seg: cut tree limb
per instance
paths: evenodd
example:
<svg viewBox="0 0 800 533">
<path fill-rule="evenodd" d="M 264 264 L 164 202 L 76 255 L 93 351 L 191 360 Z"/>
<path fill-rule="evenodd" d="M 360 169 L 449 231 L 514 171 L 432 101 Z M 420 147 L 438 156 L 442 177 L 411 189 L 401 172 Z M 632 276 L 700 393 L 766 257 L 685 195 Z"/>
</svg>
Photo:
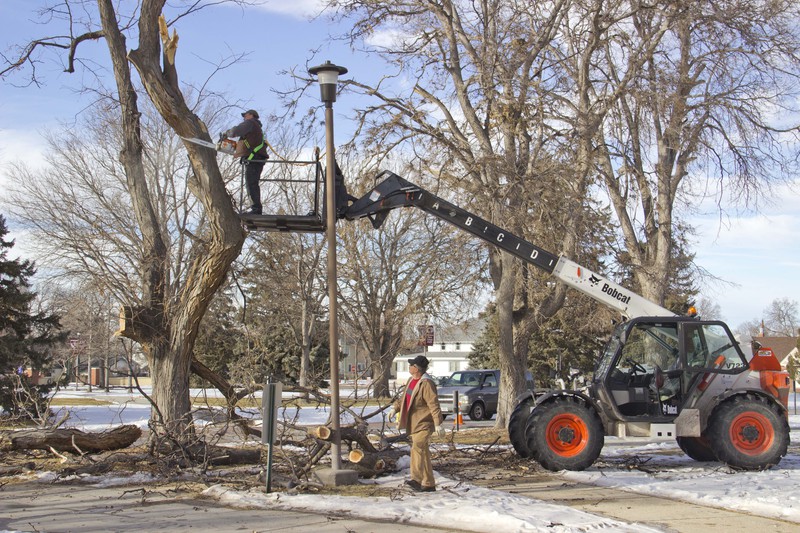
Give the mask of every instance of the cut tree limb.
<svg viewBox="0 0 800 533">
<path fill-rule="evenodd" d="M 30 449 L 55 450 L 62 452 L 77 453 L 78 449 L 86 453 L 94 453 L 125 448 L 134 443 L 142 434 L 141 429 L 134 425 L 123 425 L 102 433 L 86 433 L 76 429 L 37 429 L 23 430 L 6 433 L 4 439 L 12 450 L 26 450 Z"/>
<path fill-rule="evenodd" d="M 373 453 L 378 452 L 375 448 L 364 431 L 354 427 L 340 427 L 341 441 L 354 442 L 358 444 L 360 448 L 368 452 Z M 309 431 L 315 438 L 329 442 L 333 440 L 335 435 L 332 429 L 326 426 L 317 426 Z"/>
<path fill-rule="evenodd" d="M 385 461 L 378 454 L 370 453 L 357 449 L 355 449 L 351 451 L 350 450 L 348 458 L 351 463 L 359 465 L 359 466 L 376 472 L 380 472 L 384 470 L 386 465 Z"/>
</svg>

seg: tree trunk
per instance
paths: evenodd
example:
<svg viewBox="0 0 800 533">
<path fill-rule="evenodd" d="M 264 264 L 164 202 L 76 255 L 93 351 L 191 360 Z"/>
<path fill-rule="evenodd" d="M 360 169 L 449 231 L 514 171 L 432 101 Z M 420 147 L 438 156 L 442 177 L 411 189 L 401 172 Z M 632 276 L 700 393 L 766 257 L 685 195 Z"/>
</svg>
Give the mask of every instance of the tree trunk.
<svg viewBox="0 0 800 533">
<path fill-rule="evenodd" d="M 191 361 L 184 357 L 178 357 L 166 346 L 153 347 L 148 360 L 153 378 L 152 387 L 152 398 L 154 402 L 150 419 L 159 423 L 155 430 L 167 432 L 172 438 L 183 440 L 191 435 L 191 404 L 189 392 L 189 371 Z"/>
<path fill-rule="evenodd" d="M 389 384 L 390 374 L 390 368 L 388 367 L 379 360 L 371 360 L 372 372 L 372 377 L 373 397 L 380 398 L 386 398 L 391 397 Z"/>
<path fill-rule="evenodd" d="M 516 283 L 513 264 L 514 258 L 504 252 L 497 252 L 493 254 L 495 264 L 493 268 L 493 278 L 497 288 L 495 292 L 498 318 L 498 352 L 500 364 L 501 376 L 498 398 L 498 408 L 495 427 L 501 428 L 507 426 L 507 420 L 514 408 L 514 401 L 518 394 L 520 377 L 509 374 L 514 371 L 520 366 L 514 359 L 514 320 L 513 311 Z"/>
<path fill-rule="evenodd" d="M 309 377 L 311 364 L 310 357 L 310 351 L 311 337 L 313 328 L 313 324 L 309 324 L 308 317 L 308 304 L 307 300 L 303 300 L 301 307 L 301 361 L 299 377 L 299 385 L 304 388 L 310 388 L 312 384 Z"/>
<path fill-rule="evenodd" d="M 102 433 L 88 433 L 75 429 L 24 430 L 6 433 L 3 440 L 7 441 L 10 448 L 16 450 L 40 449 L 45 450 L 53 449 L 60 452 L 83 453 L 95 453 L 126 448 L 135 442 L 142 434 L 141 430 L 135 425 L 123 425 Z"/>
<path fill-rule="evenodd" d="M 128 176 L 135 209 L 140 202 L 146 205 L 135 210 L 143 234 L 153 236 L 155 243 L 143 250 L 143 256 L 153 265 L 144 269 L 143 322 L 129 337 L 140 342 L 148 356 L 153 382 L 154 414 L 174 436 L 183 435 L 189 423 L 190 406 L 188 384 L 191 356 L 199 325 L 214 294 L 224 281 L 228 268 L 241 250 L 244 234 L 224 185 L 213 150 L 186 143 L 188 154 L 194 173 L 188 187 L 204 206 L 208 222 L 207 240 L 197 242 L 184 285 L 176 296 L 165 294 L 167 284 L 164 270 L 166 251 L 156 238 L 163 233 L 146 208 L 148 198 L 145 176 L 138 174 Z M 206 127 L 186 104 L 177 83 L 177 71 L 174 63 L 177 44 L 177 36 L 169 37 L 165 20 L 159 19 L 165 0 L 145 0 L 142 4 L 139 21 L 139 48 L 130 52 L 127 57 L 137 70 L 148 94 L 165 121 L 182 137 L 197 137 L 210 140 Z M 133 93 L 127 61 L 119 62 L 119 41 L 112 51 L 118 81 L 127 75 L 127 82 L 119 87 L 120 96 Z M 118 32 L 112 4 L 107 0 L 100 0 L 104 25 L 111 33 Z M 138 136 L 138 118 L 126 126 L 126 135 Z M 162 72 L 160 60 L 161 44 L 160 40 L 164 43 Z M 141 152 L 137 157 L 141 166 Z M 169 307 L 168 302 L 178 302 Z"/>
</svg>

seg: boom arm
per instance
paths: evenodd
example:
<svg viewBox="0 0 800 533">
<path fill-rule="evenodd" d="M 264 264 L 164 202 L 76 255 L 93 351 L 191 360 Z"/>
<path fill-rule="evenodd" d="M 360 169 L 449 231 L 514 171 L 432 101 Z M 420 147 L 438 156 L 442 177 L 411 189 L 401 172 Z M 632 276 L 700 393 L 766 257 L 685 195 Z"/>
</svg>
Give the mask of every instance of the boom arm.
<svg viewBox="0 0 800 533">
<path fill-rule="evenodd" d="M 383 171 L 375 179 L 384 178 L 368 193 L 340 211 L 345 219 L 352 220 L 368 217 L 376 229 L 380 227 L 390 211 L 398 207 L 417 207 L 450 223 L 553 275 L 557 279 L 621 313 L 628 318 L 643 316 L 676 316 L 672 312 L 562 256 L 557 256 L 522 239 L 511 233 L 463 209 L 436 196 L 389 171 Z"/>
</svg>

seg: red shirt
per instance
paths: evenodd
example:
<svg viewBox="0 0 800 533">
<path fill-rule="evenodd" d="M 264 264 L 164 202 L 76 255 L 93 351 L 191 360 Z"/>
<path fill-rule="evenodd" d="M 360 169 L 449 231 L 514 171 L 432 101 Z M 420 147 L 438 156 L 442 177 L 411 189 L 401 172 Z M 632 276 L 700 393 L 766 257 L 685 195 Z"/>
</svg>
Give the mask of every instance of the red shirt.
<svg viewBox="0 0 800 533">
<path fill-rule="evenodd" d="M 406 388 L 403 410 L 407 413 L 409 408 L 412 394 L 414 389 L 420 380 L 421 379 L 412 379 L 408 384 Z"/>
</svg>

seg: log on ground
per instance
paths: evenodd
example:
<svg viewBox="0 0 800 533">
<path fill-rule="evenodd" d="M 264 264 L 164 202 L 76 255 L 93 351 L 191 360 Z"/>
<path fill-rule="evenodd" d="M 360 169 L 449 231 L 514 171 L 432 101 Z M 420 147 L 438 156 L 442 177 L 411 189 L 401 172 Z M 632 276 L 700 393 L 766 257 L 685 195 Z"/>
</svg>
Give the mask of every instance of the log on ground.
<svg viewBox="0 0 800 533">
<path fill-rule="evenodd" d="M 40 449 L 45 450 L 53 449 L 60 452 L 81 453 L 95 453 L 126 448 L 135 442 L 142 434 L 141 429 L 134 425 L 123 425 L 104 432 L 96 433 L 88 433 L 75 429 L 30 429 L 15 431 L 6 435 L 11 449 L 18 450 Z"/>
</svg>

